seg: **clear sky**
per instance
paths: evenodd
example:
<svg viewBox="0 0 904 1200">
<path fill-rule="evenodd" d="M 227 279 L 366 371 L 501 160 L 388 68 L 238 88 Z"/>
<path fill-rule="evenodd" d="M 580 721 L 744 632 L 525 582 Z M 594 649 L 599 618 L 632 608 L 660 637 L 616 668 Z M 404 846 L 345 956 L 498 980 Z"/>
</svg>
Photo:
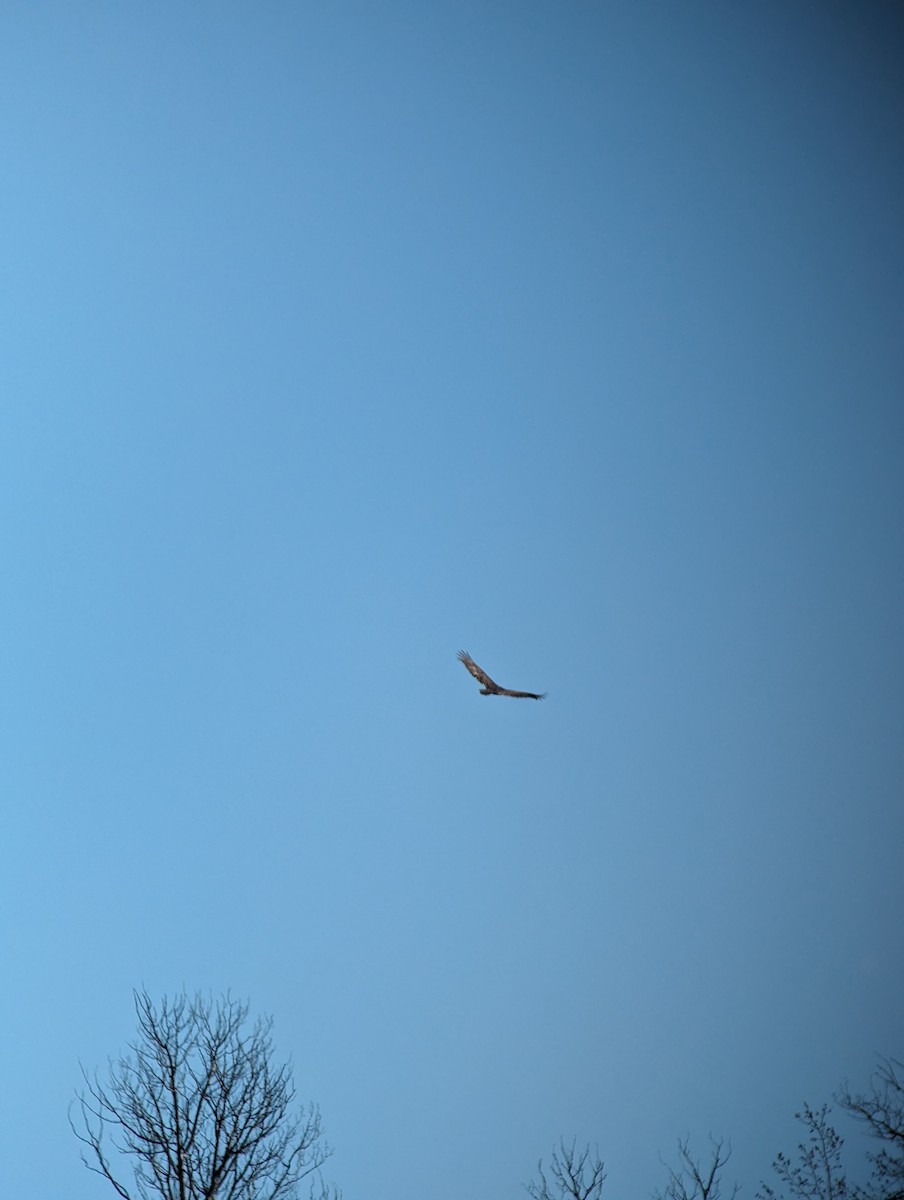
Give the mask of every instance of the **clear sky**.
<svg viewBox="0 0 904 1200">
<path fill-rule="evenodd" d="M 7 2 L 0 17 L 0 530 L 2 885 L 3 1196 L 95 1200 L 113 1193 L 82 1167 L 65 1116 L 80 1070 L 120 1053 L 135 1028 L 130 989 L 231 991 L 274 1019 L 280 1053 L 292 1056 L 300 1096 L 319 1102 L 345 1200 L 513 1198 L 560 1135 L 599 1143 L 612 1200 L 649 1196 L 681 1136 L 732 1138 L 731 1174 L 751 1196 L 777 1150 L 797 1142 L 793 1111 L 867 1079 L 877 1053 L 903 1053 L 904 930 L 904 48 L 898 6 L 842 3 L 241 2 Z M 482 697 L 454 655 L 463 646 L 503 685 L 550 692 L 545 703 Z"/>
</svg>

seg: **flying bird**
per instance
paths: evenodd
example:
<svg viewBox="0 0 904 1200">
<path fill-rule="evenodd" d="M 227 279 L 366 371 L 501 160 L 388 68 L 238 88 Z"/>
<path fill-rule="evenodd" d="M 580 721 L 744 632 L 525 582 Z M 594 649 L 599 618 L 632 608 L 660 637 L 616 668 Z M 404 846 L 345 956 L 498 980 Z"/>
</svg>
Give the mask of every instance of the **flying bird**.
<svg viewBox="0 0 904 1200">
<path fill-rule="evenodd" d="M 483 685 L 480 690 L 480 695 L 498 695 L 519 698 L 531 698 L 537 700 L 545 699 L 546 693 L 538 694 L 530 692 L 506 689 L 496 684 L 486 673 L 471 657 L 467 651 L 458 651 L 458 658 L 474 678 Z"/>
</svg>

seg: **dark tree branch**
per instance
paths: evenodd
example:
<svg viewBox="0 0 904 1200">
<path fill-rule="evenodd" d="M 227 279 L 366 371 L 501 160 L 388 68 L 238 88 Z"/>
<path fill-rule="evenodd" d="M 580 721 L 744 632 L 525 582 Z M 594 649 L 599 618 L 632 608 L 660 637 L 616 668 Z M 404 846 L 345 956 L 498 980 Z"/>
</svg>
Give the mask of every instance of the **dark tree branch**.
<svg viewBox="0 0 904 1200">
<path fill-rule="evenodd" d="M 601 1197 L 605 1178 L 604 1165 L 596 1150 L 591 1157 L 589 1145 L 577 1153 L 574 1140 L 569 1148 L 561 1139 L 558 1150 L 554 1150 L 550 1165 L 551 1181 L 544 1173 L 542 1159 L 538 1164 L 538 1180 L 525 1185 L 525 1189 L 534 1200 L 597 1200 Z"/>
<path fill-rule="evenodd" d="M 904 1063 L 890 1058 L 881 1058 L 879 1067 L 872 1077 L 869 1092 L 854 1095 L 845 1082 L 837 1098 L 842 1107 L 852 1116 L 864 1123 L 869 1133 L 885 1145 L 877 1152 L 869 1152 L 868 1157 L 872 1165 L 872 1174 L 869 1184 L 864 1188 L 855 1189 L 855 1196 L 860 1200 L 904 1200 Z"/>
<path fill-rule="evenodd" d="M 808 1141 L 798 1144 L 798 1162 L 794 1163 L 789 1157 L 780 1152 L 772 1163 L 773 1169 L 791 1196 L 804 1200 L 846 1200 L 849 1194 L 845 1173 L 841 1160 L 843 1141 L 829 1121 L 827 1104 L 814 1111 L 805 1103 L 803 1109 L 794 1115 L 808 1130 Z M 782 1200 L 783 1194 L 763 1182 L 757 1196 L 762 1200 Z"/>
<path fill-rule="evenodd" d="M 669 1167 L 669 1178 L 664 1191 L 655 1193 L 657 1200 L 721 1200 L 721 1173 L 731 1156 L 731 1147 L 722 1140 L 710 1137 L 711 1153 L 708 1164 L 705 1168 L 691 1155 L 688 1138 L 678 1143 L 679 1165 L 677 1169 Z M 739 1190 L 738 1185 L 734 1185 L 728 1200 L 733 1200 Z"/>
<path fill-rule="evenodd" d="M 139 1032 L 127 1055 L 108 1065 L 107 1082 L 83 1073 L 86 1087 L 78 1094 L 80 1122 L 70 1124 L 85 1148 L 82 1157 L 87 1167 L 106 1178 L 123 1200 L 295 1200 L 302 1180 L 309 1179 L 311 1197 L 318 1189 L 319 1171 L 331 1152 L 324 1142 L 318 1109 L 303 1106 L 295 1117 L 289 1113 L 296 1096 L 288 1066 L 272 1066 L 271 1020 L 259 1020 L 247 1031 L 249 1008 L 227 996 L 216 1004 L 202 997 L 165 999 L 156 1007 L 145 992 L 134 994 Z M 127 1185 L 112 1164 L 106 1146 L 131 1163 L 134 1185 Z M 327 1200 L 331 1190 L 320 1181 L 319 1196 Z"/>
</svg>

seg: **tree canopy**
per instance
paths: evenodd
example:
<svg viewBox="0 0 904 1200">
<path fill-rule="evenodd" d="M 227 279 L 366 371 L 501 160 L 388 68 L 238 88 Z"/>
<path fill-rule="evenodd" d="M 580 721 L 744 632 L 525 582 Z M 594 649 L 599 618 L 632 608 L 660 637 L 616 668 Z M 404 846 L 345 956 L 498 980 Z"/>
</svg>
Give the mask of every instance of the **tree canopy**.
<svg viewBox="0 0 904 1200">
<path fill-rule="evenodd" d="M 293 1114 L 295 1091 L 289 1065 L 274 1066 L 270 1017 L 249 1023 L 249 1007 L 227 996 L 218 1000 L 180 995 L 155 1005 L 145 991 L 133 993 L 139 1031 L 127 1054 L 109 1063 L 105 1079 L 83 1072 L 86 1087 L 78 1093 L 78 1120 L 71 1123 L 84 1148 L 82 1159 L 89 1168 L 106 1178 L 123 1200 L 295 1200 L 302 1180 L 309 1176 L 310 1194 L 326 1199 L 331 1190 L 320 1179 L 320 1169 L 330 1152 L 323 1139 L 319 1109 L 301 1104 Z"/>
</svg>

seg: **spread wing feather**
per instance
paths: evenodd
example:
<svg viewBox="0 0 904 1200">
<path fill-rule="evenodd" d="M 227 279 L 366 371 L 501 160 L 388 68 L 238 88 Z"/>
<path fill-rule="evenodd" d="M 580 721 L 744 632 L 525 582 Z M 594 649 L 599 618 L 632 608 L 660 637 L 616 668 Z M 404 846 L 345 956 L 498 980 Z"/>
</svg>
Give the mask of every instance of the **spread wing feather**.
<svg viewBox="0 0 904 1200">
<path fill-rule="evenodd" d="M 457 656 L 474 678 L 491 691 L 498 693 L 503 691 L 471 657 L 468 652 L 461 650 Z"/>
</svg>

